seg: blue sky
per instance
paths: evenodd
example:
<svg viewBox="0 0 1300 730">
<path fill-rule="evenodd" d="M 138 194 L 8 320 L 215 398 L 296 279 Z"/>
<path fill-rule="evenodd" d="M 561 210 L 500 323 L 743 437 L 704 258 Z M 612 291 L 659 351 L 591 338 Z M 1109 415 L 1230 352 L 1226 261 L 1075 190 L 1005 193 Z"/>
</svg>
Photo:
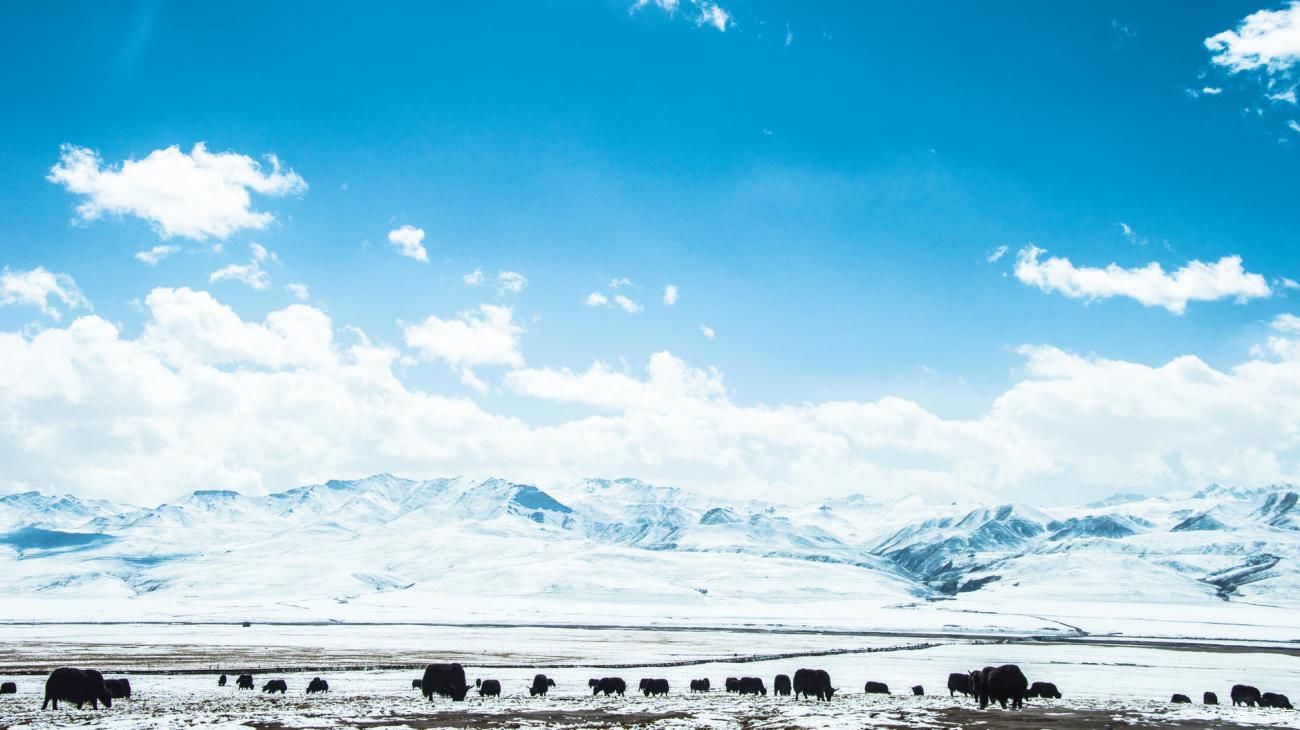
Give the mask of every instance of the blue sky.
<svg viewBox="0 0 1300 730">
<path fill-rule="evenodd" d="M 1300 176 L 1294 81 L 1298 57 L 1287 5 L 1215 4 L 1002 3 L 891 7 L 836 3 L 606 1 L 349 5 L 341 3 L 47 4 L 11 8 L 0 32 L 0 97 L 0 262 L 15 278 L 41 268 L 82 292 L 72 306 L 15 284 L 0 312 L 0 329 L 29 344 L 86 316 L 112 323 L 126 341 L 191 386 L 203 375 L 147 331 L 161 316 L 146 300 L 155 289 L 209 292 L 214 306 L 258 327 L 269 314 L 296 305 L 325 315 L 338 354 L 361 339 L 394 354 L 389 372 L 405 392 L 433 396 L 528 430 L 565 429 L 601 456 L 558 459 L 538 451 L 522 456 L 488 435 L 440 450 L 370 448 L 336 461 L 301 465 L 242 452 L 221 413 L 193 434 L 222 455 L 120 436 L 123 421 L 100 391 L 125 386 L 80 371 L 82 398 L 58 390 L 8 395 L 11 424 L 0 440 L 10 470 L 0 483 L 99 492 L 124 479 L 155 485 L 159 495 L 216 484 L 254 490 L 387 468 L 417 476 L 477 471 L 533 480 L 628 474 L 723 489 L 850 491 L 1031 494 L 1187 487 L 1209 478 L 1247 482 L 1291 477 L 1297 454 L 1282 416 L 1242 426 L 1243 445 L 1211 467 L 1192 464 L 1200 446 L 1172 436 L 1096 475 L 1052 448 L 1039 423 L 1014 425 L 1016 470 L 965 462 L 951 443 L 893 448 L 834 431 L 779 445 L 703 416 L 694 421 L 728 457 L 692 455 L 656 442 L 692 404 L 642 419 L 643 401 L 604 398 L 601 384 L 577 378 L 599 361 L 618 387 L 646 384 L 651 355 L 665 352 L 711 385 L 689 393 L 725 410 L 907 402 L 947 426 L 994 434 L 999 400 L 1061 377 L 1035 369 L 1025 345 L 1154 370 L 1189 355 L 1220 376 L 1255 361 L 1285 367 L 1286 316 L 1298 309 L 1295 198 Z M 116 209 L 105 198 L 123 191 L 50 179 L 66 144 L 98 154 L 94 169 L 110 173 L 172 147 L 185 160 L 200 141 L 211 154 L 296 176 L 268 195 L 252 192 L 243 214 L 264 214 L 262 226 L 233 224 L 173 180 Z M 312 365 L 212 353 L 211 342 L 198 357 L 213 373 L 305 377 Z M 169 230 L 144 209 L 154 204 L 226 222 L 221 233 Z M 404 225 L 420 229 L 427 262 L 400 255 L 388 235 Z M 846 461 L 830 475 L 788 467 L 826 446 Z M 422 425 L 401 420 L 370 424 L 381 437 L 419 442 Z M 32 361 L 38 370 L 85 367 L 73 349 Z M 253 264 L 252 243 L 264 250 L 252 283 L 213 272 Z M 1275 436 L 1262 469 L 1246 443 L 1246 434 Z M 498 291 L 499 271 L 527 278 L 521 291 Z M 178 250 L 150 266 L 135 256 L 158 245 Z M 1122 270 L 1161 265 L 1160 277 L 1104 272 L 1112 262 Z M 290 423 L 302 414 L 287 408 L 248 417 Z M 1241 259 L 1177 282 L 1171 272 Z M 1153 406 L 1142 429 L 1164 430 L 1167 414 Z M 88 199 L 106 205 L 98 218 L 76 212 Z M 1217 52 L 1205 39 L 1241 31 Z M 517 373 L 564 373 L 540 385 Z M 68 464 L 67 450 L 104 453 Z M 1018 271 L 1030 244 L 1045 250 Z M 666 285 L 679 287 L 675 305 L 662 302 Z M 637 303 L 636 313 L 612 303 L 617 294 Z M 467 287 L 463 277 L 478 269 L 485 284 Z M 409 328 L 437 320 L 421 341 Z M 343 433 L 318 435 L 327 452 Z M 262 434 L 287 447 L 292 432 Z M 163 419 L 132 405 L 130 418 Z M 1204 420 L 1167 429 L 1215 428 Z M 611 306 L 585 305 L 595 291 Z M 307 285 L 302 302 L 286 285 Z"/>
</svg>

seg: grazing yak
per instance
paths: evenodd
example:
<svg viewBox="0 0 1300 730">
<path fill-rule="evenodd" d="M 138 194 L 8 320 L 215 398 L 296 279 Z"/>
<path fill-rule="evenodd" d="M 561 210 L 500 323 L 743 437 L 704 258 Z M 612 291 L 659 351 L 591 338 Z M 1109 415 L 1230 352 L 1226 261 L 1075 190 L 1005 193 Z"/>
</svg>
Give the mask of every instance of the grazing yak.
<svg viewBox="0 0 1300 730">
<path fill-rule="evenodd" d="M 726 692 L 738 692 L 739 688 L 739 678 L 733 677 L 729 677 L 725 679 L 724 685 Z"/>
<path fill-rule="evenodd" d="M 1216 692 L 1208 691 L 1203 693 L 1203 705 L 1218 705 L 1219 703 Z"/>
<path fill-rule="evenodd" d="M 1009 700 L 1013 709 L 1021 709 L 1028 687 L 1028 680 L 1017 665 L 1008 664 L 997 667 L 986 667 L 971 673 L 971 683 L 973 692 L 979 699 L 980 709 L 986 708 L 990 701 L 996 701 L 1005 710 Z"/>
<path fill-rule="evenodd" d="M 1061 699 L 1062 696 L 1055 684 L 1048 682 L 1034 682 L 1030 686 L 1026 694 L 1027 698 Z"/>
<path fill-rule="evenodd" d="M 1265 692 L 1261 696 L 1259 704 L 1262 707 L 1266 707 L 1284 709 L 1293 709 L 1288 697 L 1282 694 L 1269 692 Z"/>
<path fill-rule="evenodd" d="M 789 676 L 784 674 L 777 674 L 774 680 L 773 692 L 774 696 L 789 696 L 791 693 L 791 681 Z"/>
<path fill-rule="evenodd" d="M 422 679 L 413 679 L 411 682 L 411 687 L 415 689 L 422 689 Z"/>
<path fill-rule="evenodd" d="M 911 688 L 914 696 L 924 696 L 924 689 L 922 685 L 916 685 Z"/>
<path fill-rule="evenodd" d="M 15 694 L 17 690 L 15 682 L 11 681 L 0 683 L 0 694 Z"/>
<path fill-rule="evenodd" d="M 435 695 L 447 697 L 454 701 L 463 701 L 471 685 L 466 684 L 464 668 L 458 663 L 438 663 L 427 665 L 421 681 L 421 689 L 424 696 L 431 702 Z"/>
<path fill-rule="evenodd" d="M 227 685 L 227 674 L 220 674 L 218 681 L 218 686 L 223 687 Z"/>
<path fill-rule="evenodd" d="M 965 673 L 949 673 L 947 686 L 950 692 L 950 697 L 959 692 L 969 696 L 973 694 L 971 682 L 971 674 Z"/>
<path fill-rule="evenodd" d="M 645 696 L 657 696 L 669 694 L 669 684 L 668 680 L 661 678 L 644 678 L 640 681 L 639 688 Z"/>
<path fill-rule="evenodd" d="M 309 683 L 305 692 L 308 694 L 322 693 L 329 692 L 329 686 L 327 681 L 315 676 Z"/>
<path fill-rule="evenodd" d="M 1258 704 L 1261 698 L 1261 693 L 1256 687 L 1238 684 L 1232 687 L 1230 693 L 1232 704 L 1235 706 L 1242 704 L 1253 707 Z"/>
<path fill-rule="evenodd" d="M 529 689 L 530 696 L 545 696 L 549 688 L 556 686 L 554 680 L 549 678 L 544 674 L 537 674 L 533 679 L 532 684 Z"/>
<path fill-rule="evenodd" d="M 499 680 L 493 679 L 482 680 L 477 678 L 475 684 L 478 689 L 479 696 L 484 697 L 488 696 L 499 697 L 501 693 L 501 685 Z"/>
<path fill-rule="evenodd" d="M 1191 699 L 1187 696 L 1183 694 L 1179 694 L 1175 693 L 1177 694 L 1172 695 L 1170 702 L 1177 704 L 1191 704 Z"/>
<path fill-rule="evenodd" d="M 801 693 L 806 699 L 816 696 L 818 700 L 829 701 L 837 689 L 831 686 L 831 680 L 829 674 L 824 670 L 803 668 L 796 671 L 793 680 L 794 697 L 798 700 Z"/>
<path fill-rule="evenodd" d="M 128 679 L 122 678 L 120 679 L 106 679 L 105 684 L 108 688 L 113 699 L 129 699 L 131 696 L 131 687 Z"/>
<path fill-rule="evenodd" d="M 710 681 L 706 678 L 702 679 L 695 679 L 690 681 L 689 688 L 691 692 L 710 692 Z"/>
<path fill-rule="evenodd" d="M 589 680 L 588 686 L 593 689 L 593 696 L 603 692 L 605 696 L 616 694 L 623 697 L 626 687 L 626 683 L 622 678 L 616 677 L 608 677 L 604 678 L 594 679 Z"/>
<path fill-rule="evenodd" d="M 761 695 L 766 696 L 767 692 L 766 688 L 762 679 L 755 677 L 743 677 L 739 679 L 737 692 L 742 695 Z"/>
<path fill-rule="evenodd" d="M 281 679 L 273 679 L 265 683 L 262 689 L 262 692 L 272 694 L 276 693 L 285 694 L 287 691 L 287 684 L 285 680 Z"/>
<path fill-rule="evenodd" d="M 869 681 L 864 684 L 864 692 L 867 694 L 890 694 L 888 687 L 885 683 Z"/>
<path fill-rule="evenodd" d="M 243 690 L 254 690 L 254 677 L 250 674 L 241 674 L 237 679 L 237 688 Z"/>
<path fill-rule="evenodd" d="M 74 703 L 79 710 L 88 701 L 94 709 L 98 709 L 98 704 L 102 703 L 105 708 L 111 708 L 112 696 L 100 672 L 96 670 L 86 670 L 65 667 L 54 670 L 48 677 L 45 687 L 45 694 L 42 711 L 52 704 L 52 709 L 58 709 L 59 700 Z"/>
</svg>

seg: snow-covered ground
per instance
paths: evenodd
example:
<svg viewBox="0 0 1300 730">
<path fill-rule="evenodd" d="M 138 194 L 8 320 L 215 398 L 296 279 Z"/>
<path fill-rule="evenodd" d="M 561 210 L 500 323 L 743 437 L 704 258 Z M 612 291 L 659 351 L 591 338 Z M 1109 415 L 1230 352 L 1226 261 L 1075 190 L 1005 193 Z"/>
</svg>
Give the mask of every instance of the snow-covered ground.
<svg viewBox="0 0 1300 730">
<path fill-rule="evenodd" d="M 28 627 L 9 627 L 0 638 L 5 651 L 19 643 L 43 655 L 46 667 L 64 663 L 97 641 L 119 649 L 98 656 L 99 666 L 131 679 L 134 697 L 107 710 L 39 711 L 43 676 L 0 674 L 19 683 L 19 694 L 0 697 L 0 727 L 223 727 L 329 728 L 338 727 L 605 727 L 616 725 L 673 728 L 968 727 L 975 725 L 1075 728 L 1097 727 L 1117 719 L 1157 726 L 1222 727 L 1230 725 L 1297 727 L 1300 715 L 1282 710 L 1201 706 L 1200 693 L 1211 689 L 1226 701 L 1229 687 L 1238 681 L 1300 697 L 1300 657 L 1276 651 L 1197 651 L 1168 648 L 950 641 L 913 649 L 923 639 L 862 640 L 804 634 L 758 635 L 739 632 L 679 632 L 480 629 L 464 633 L 424 627 L 164 627 Z M 232 645 L 259 649 L 263 662 L 313 656 L 320 665 L 351 662 L 369 648 L 384 656 L 407 656 L 411 668 L 371 671 L 258 672 L 257 682 L 284 677 L 291 688 L 284 698 L 216 687 L 216 671 L 193 674 L 146 674 L 139 671 L 193 664 L 175 657 L 205 658 L 223 668 L 222 652 Z M 1019 664 L 1031 680 L 1054 681 L 1066 695 L 1060 702 L 1036 701 L 1024 712 L 978 711 L 967 698 L 949 698 L 945 688 L 947 673 L 1007 661 Z M 709 676 L 716 688 L 727 676 L 759 676 L 771 687 L 773 676 L 807 666 L 828 669 L 841 694 L 824 704 L 773 697 L 749 698 L 718 691 L 695 697 L 686 691 L 690 679 Z M 452 659 L 465 663 L 469 679 L 494 677 L 503 683 L 504 697 L 428 704 L 409 686 L 423 662 Z M 585 682 L 596 676 L 623 676 L 634 687 L 641 677 L 666 677 L 674 689 L 668 698 L 591 698 Z M 796 657 L 739 663 L 723 660 L 676 666 L 604 668 L 590 665 L 695 661 L 772 652 L 814 652 L 829 648 L 878 650 L 864 653 Z M 557 686 L 547 698 L 528 698 L 527 685 L 538 670 L 557 680 Z M 323 676 L 332 686 L 327 698 L 303 695 L 310 677 Z M 866 680 L 887 682 L 894 694 L 888 697 L 863 695 Z M 1175 691 L 1197 699 L 1193 706 L 1174 706 L 1166 702 Z M 913 684 L 924 685 L 925 697 L 910 696 Z"/>
</svg>

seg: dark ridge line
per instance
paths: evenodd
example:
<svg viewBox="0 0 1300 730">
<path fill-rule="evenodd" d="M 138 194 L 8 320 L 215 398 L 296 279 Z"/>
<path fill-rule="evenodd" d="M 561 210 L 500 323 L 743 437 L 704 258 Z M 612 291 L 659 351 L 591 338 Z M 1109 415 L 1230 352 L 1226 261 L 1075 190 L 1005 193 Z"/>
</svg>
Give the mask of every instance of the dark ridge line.
<svg viewBox="0 0 1300 730">
<path fill-rule="evenodd" d="M 601 664 L 587 663 L 529 664 L 485 662 L 469 665 L 476 669 L 566 669 L 581 668 L 604 669 L 667 668 L 720 663 L 743 664 L 786 659 L 886 652 L 922 650 L 944 645 L 937 643 L 917 643 L 897 646 L 826 650 L 757 655 L 703 658 L 656 662 Z M 270 667 L 163 669 L 100 669 L 103 674 L 126 675 L 194 675 L 285 674 L 319 672 L 333 672 L 422 670 L 428 663 L 404 663 L 343 665 L 303 665 Z M 14 676 L 43 676 L 45 672 L 9 672 Z"/>
</svg>

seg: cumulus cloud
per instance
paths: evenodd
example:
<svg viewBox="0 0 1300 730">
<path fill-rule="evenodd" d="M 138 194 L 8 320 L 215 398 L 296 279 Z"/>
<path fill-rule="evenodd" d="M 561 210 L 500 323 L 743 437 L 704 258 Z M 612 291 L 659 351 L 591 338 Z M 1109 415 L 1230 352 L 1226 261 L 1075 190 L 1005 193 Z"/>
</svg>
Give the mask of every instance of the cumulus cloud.
<svg viewBox="0 0 1300 730">
<path fill-rule="evenodd" d="M 677 303 L 679 296 L 679 290 L 677 286 L 673 284 L 668 284 L 664 290 L 662 300 L 664 305 L 669 307 L 673 306 Z"/>
<path fill-rule="evenodd" d="M 714 329 L 704 324 L 699 324 L 699 330 L 701 333 L 707 340 L 712 341 L 715 339 L 716 334 Z"/>
<path fill-rule="evenodd" d="M 201 141 L 185 154 L 177 145 L 154 151 L 141 160 L 128 160 L 115 166 L 105 165 L 96 150 L 63 144 L 59 162 L 52 167 L 47 178 L 83 199 L 75 208 L 79 221 L 90 222 L 106 215 L 133 216 L 148 222 L 163 239 L 177 236 L 198 240 L 213 238 L 224 239 L 243 229 L 264 229 L 275 219 L 271 213 L 253 210 L 251 194 L 283 196 L 303 193 L 308 188 L 305 180 L 291 169 L 282 169 L 279 159 L 267 154 L 268 172 L 253 158 L 233 152 L 211 153 Z"/>
<path fill-rule="evenodd" d="M 254 242 L 250 244 L 251 259 L 245 264 L 230 264 L 211 273 L 209 277 L 209 283 L 215 283 L 223 281 L 238 281 L 258 290 L 264 290 L 270 286 L 270 274 L 261 266 L 267 261 L 279 263 L 279 257 L 260 244 Z"/>
<path fill-rule="evenodd" d="M 487 360 L 512 366 L 501 382 L 518 396 L 567 406 L 542 425 L 488 410 L 468 398 L 446 396 L 403 381 L 402 350 L 375 344 L 358 329 L 336 326 L 322 310 L 300 303 L 272 312 L 260 321 L 245 320 L 205 291 L 157 288 L 144 297 L 145 327 L 133 338 L 99 316 L 86 314 L 65 325 L 0 334 L 0 463 L 22 464 L 25 479 L 69 485 L 71 491 L 138 502 L 172 498 L 187 489 L 221 487 L 258 491 L 384 471 L 416 475 L 494 475 L 543 483 L 595 475 L 628 474 L 718 494 L 744 493 L 773 499 L 808 500 L 867 490 L 878 496 L 1042 498 L 1047 490 L 1081 500 L 1116 490 L 1158 491 L 1215 482 L 1257 484 L 1300 481 L 1300 317 L 1279 316 L 1258 354 L 1222 370 L 1190 355 L 1153 365 L 1079 355 L 1041 344 L 1021 348 L 1025 376 L 969 418 L 945 418 L 910 400 L 895 397 L 772 405 L 737 401 L 717 369 L 698 367 L 668 352 L 656 352 L 640 370 L 597 362 L 582 370 L 524 366 L 507 313 L 484 308 L 412 333 L 415 351 L 458 366 Z"/>
<path fill-rule="evenodd" d="M 463 382 L 479 391 L 486 390 L 486 386 L 472 371 L 473 367 L 487 365 L 522 366 L 524 362 L 520 339 L 525 330 L 513 320 L 513 310 L 509 307 L 483 304 L 475 311 L 460 312 L 455 319 L 443 319 L 432 314 L 421 323 L 405 325 L 403 331 L 405 344 L 414 350 L 421 359 L 431 362 L 441 361 L 460 373 Z"/>
<path fill-rule="evenodd" d="M 421 229 L 406 224 L 396 229 L 390 230 L 387 235 L 388 241 L 400 255 L 425 263 L 429 261 L 426 249 L 422 243 L 425 237 L 425 232 Z"/>
<path fill-rule="evenodd" d="M 1260 71 L 1272 74 L 1285 73 L 1300 62 L 1300 2 L 1294 1 L 1279 10 L 1262 10 L 1247 16 L 1233 29 L 1223 31 L 1205 40 L 1205 45 L 1212 55 L 1212 62 L 1233 72 Z"/>
<path fill-rule="evenodd" d="M 522 292 L 529 282 L 526 277 L 518 272 L 508 271 L 502 271 L 497 273 L 496 282 L 496 286 L 499 294 L 511 293 L 516 294 Z"/>
<path fill-rule="evenodd" d="M 631 7 L 629 12 L 634 13 L 648 7 L 655 7 L 667 13 L 671 16 L 676 16 L 679 10 L 699 27 L 709 26 L 723 33 L 733 22 L 730 13 L 713 0 L 653 0 L 635 0 Z"/>
<path fill-rule="evenodd" d="M 591 292 L 584 300 L 584 305 L 592 307 L 604 307 L 609 305 L 609 299 L 603 294 L 599 292 Z"/>
<path fill-rule="evenodd" d="M 137 252 L 133 257 L 141 262 L 151 266 L 155 266 L 163 260 L 180 251 L 180 247 L 168 244 L 160 244 L 152 247 L 146 250 Z"/>
<path fill-rule="evenodd" d="M 51 299 L 68 309 L 90 309 L 90 303 L 69 274 L 51 272 L 39 266 L 31 270 L 12 270 L 7 267 L 0 271 L 0 306 L 19 305 L 35 307 L 48 317 L 57 321 L 62 317 L 62 310 Z"/>
<path fill-rule="evenodd" d="M 1030 244 L 1019 251 L 1014 274 L 1023 283 L 1046 292 L 1057 292 L 1071 298 L 1094 299 L 1125 297 L 1133 299 L 1148 307 L 1158 306 L 1176 314 L 1183 314 L 1189 301 L 1213 301 L 1230 298 L 1239 302 L 1270 296 L 1272 292 L 1264 276 L 1244 271 L 1240 256 L 1226 256 L 1212 264 L 1194 260 L 1167 274 L 1159 263 L 1153 262 L 1139 268 L 1124 268 L 1113 263 L 1104 268 L 1078 267 L 1064 257 L 1053 257 L 1040 261 L 1039 257 L 1046 251 Z"/>
</svg>

